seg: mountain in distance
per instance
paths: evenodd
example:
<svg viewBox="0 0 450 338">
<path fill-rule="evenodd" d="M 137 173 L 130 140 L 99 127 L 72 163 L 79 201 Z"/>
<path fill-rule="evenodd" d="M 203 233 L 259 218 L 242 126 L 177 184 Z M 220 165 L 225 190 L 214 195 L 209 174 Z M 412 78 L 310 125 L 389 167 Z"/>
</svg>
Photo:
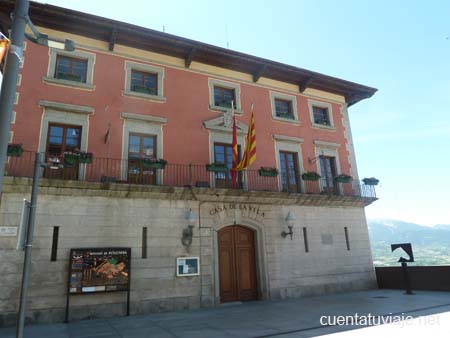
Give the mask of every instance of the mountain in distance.
<svg viewBox="0 0 450 338">
<path fill-rule="evenodd" d="M 413 250 L 415 261 L 414 265 L 446 265 L 450 264 L 450 224 L 441 224 L 431 227 L 421 225 L 397 220 L 388 220 L 390 219 L 378 220 L 368 220 L 369 233 L 372 249 L 372 253 L 375 266 L 381 266 L 398 265 L 397 259 L 403 254 L 401 252 L 391 252 L 390 245 L 398 243 L 411 243 Z"/>
</svg>

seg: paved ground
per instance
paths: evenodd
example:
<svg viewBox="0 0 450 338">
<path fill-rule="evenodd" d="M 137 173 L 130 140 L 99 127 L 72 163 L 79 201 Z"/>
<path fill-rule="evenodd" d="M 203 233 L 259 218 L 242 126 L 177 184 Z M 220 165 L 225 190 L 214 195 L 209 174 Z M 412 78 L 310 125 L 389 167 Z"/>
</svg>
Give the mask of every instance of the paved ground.
<svg viewBox="0 0 450 338">
<path fill-rule="evenodd" d="M 181 338 L 262 337 L 291 338 L 325 336 L 336 338 L 347 337 L 419 337 L 432 336 L 433 338 L 450 337 L 450 292 L 431 292 L 419 291 L 414 295 L 408 296 L 397 290 L 375 290 L 282 301 L 262 301 L 239 304 L 225 305 L 212 309 L 166 313 L 74 322 L 68 324 L 36 325 L 25 327 L 25 337 L 34 338 L 116 338 L 121 337 L 134 338 L 143 337 L 166 338 L 183 337 Z M 337 319 L 332 316 L 352 316 L 356 314 L 361 317 L 345 319 L 354 325 L 334 325 Z M 15 328 L 0 329 L 0 338 L 14 338 Z M 390 320 L 395 321 L 390 324 L 369 327 L 367 321 Z M 401 322 L 394 322 L 401 318 L 394 316 L 415 317 Z M 372 319 L 360 316 L 372 314 Z M 320 324 L 332 324 L 326 326 Z"/>
</svg>

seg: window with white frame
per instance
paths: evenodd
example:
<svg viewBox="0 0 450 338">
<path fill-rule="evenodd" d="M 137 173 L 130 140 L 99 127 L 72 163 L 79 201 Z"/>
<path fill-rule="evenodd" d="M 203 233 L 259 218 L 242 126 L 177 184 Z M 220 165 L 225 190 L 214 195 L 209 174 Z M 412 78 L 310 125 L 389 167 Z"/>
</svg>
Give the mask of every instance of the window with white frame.
<svg viewBox="0 0 450 338">
<path fill-rule="evenodd" d="M 334 129 L 332 105 L 329 103 L 313 100 L 308 100 L 308 105 L 310 113 L 311 121 L 312 126 L 321 128 L 330 129 Z"/>
<path fill-rule="evenodd" d="M 95 54 L 82 51 L 74 51 L 70 52 L 61 50 L 50 49 L 50 54 L 49 65 L 47 74 L 44 78 L 44 82 L 54 84 L 64 85 L 67 86 L 84 89 L 94 89 L 93 80 L 93 75 L 95 59 Z"/>
<path fill-rule="evenodd" d="M 163 68 L 129 61 L 125 61 L 125 68 L 126 73 L 125 80 L 125 86 L 124 95 L 159 101 L 165 101 L 165 97 L 163 95 L 163 88 L 164 70 Z"/>
<path fill-rule="evenodd" d="M 231 109 L 232 105 L 231 103 L 233 102 L 234 108 L 237 114 L 241 113 L 240 86 L 239 84 L 231 82 L 215 79 L 210 78 L 208 81 L 210 101 L 210 108 L 214 110 L 227 110 Z"/>
<path fill-rule="evenodd" d="M 297 106 L 296 96 L 271 91 L 270 94 L 271 103 L 272 111 L 272 115 L 273 119 L 277 120 L 290 122 L 294 122 L 299 123 L 298 119 Z"/>
<path fill-rule="evenodd" d="M 302 183 L 300 179 L 303 168 L 301 146 L 303 139 L 281 135 L 273 135 L 273 137 L 275 144 L 277 167 L 280 173 L 279 178 L 280 189 L 281 191 L 298 193 L 302 191 Z"/>
<path fill-rule="evenodd" d="M 167 123 L 167 119 L 162 117 L 131 113 L 122 112 L 120 117 L 124 120 L 122 157 L 127 165 L 122 167 L 122 179 L 133 183 L 144 184 L 160 184 L 162 181 L 162 173 L 153 169 L 143 166 L 142 160 L 147 159 L 159 159 L 163 158 L 163 125 Z"/>
</svg>

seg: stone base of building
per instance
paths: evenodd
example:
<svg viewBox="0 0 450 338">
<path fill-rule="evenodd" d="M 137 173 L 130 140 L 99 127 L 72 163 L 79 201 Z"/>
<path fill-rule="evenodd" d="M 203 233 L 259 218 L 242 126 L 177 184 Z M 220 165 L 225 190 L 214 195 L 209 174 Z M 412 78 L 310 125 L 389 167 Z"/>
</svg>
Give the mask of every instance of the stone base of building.
<svg viewBox="0 0 450 338">
<path fill-rule="evenodd" d="M 218 233 L 230 226 L 238 225 L 254 234 L 254 249 L 257 299 L 274 300 L 376 288 L 376 281 L 372 261 L 364 208 L 370 202 L 362 198 L 278 193 L 232 191 L 217 189 L 152 187 L 112 184 L 108 186 L 79 182 L 62 182 L 42 180 L 38 201 L 28 308 L 28 321 L 32 323 L 48 323 L 63 322 L 65 314 L 70 248 L 83 248 L 126 247 L 131 248 L 130 314 L 141 314 L 219 306 L 221 302 L 220 261 L 218 250 Z M 15 326 L 24 252 L 15 251 L 17 238 L 1 236 L 0 241 L 0 326 Z M 126 315 L 126 292 L 70 295 L 70 320 L 122 316 Z M 26 179 L 7 179 L 0 209 L 0 227 L 18 227 L 23 199 L 29 197 L 30 181 Z M 199 257 L 200 275 L 179 277 L 176 272 L 177 257 Z M 197 217 L 191 245 L 187 246 L 182 243 L 183 230 L 187 228 L 187 214 L 193 210 Z M 288 231 L 284 218 L 290 212 L 296 216 L 292 238 L 281 236 L 282 231 Z M 50 259 L 54 240 L 53 235 L 55 226 L 59 227 L 55 262 Z M 147 234 L 145 254 L 142 235 L 145 226 Z"/>
</svg>

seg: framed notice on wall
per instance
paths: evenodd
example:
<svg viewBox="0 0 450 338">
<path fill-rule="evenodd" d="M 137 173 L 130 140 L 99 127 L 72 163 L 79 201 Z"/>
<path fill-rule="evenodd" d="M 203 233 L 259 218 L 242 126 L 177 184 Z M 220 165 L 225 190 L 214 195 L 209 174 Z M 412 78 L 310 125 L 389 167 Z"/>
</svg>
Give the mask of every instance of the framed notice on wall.
<svg viewBox="0 0 450 338">
<path fill-rule="evenodd" d="M 129 291 L 130 272 L 131 248 L 82 248 L 80 249 L 71 249 L 70 254 L 69 277 L 69 294 L 81 294 L 101 292 Z"/>
<path fill-rule="evenodd" d="M 177 276 L 195 276 L 200 274 L 199 259 L 199 257 L 178 257 L 177 260 Z"/>
</svg>

